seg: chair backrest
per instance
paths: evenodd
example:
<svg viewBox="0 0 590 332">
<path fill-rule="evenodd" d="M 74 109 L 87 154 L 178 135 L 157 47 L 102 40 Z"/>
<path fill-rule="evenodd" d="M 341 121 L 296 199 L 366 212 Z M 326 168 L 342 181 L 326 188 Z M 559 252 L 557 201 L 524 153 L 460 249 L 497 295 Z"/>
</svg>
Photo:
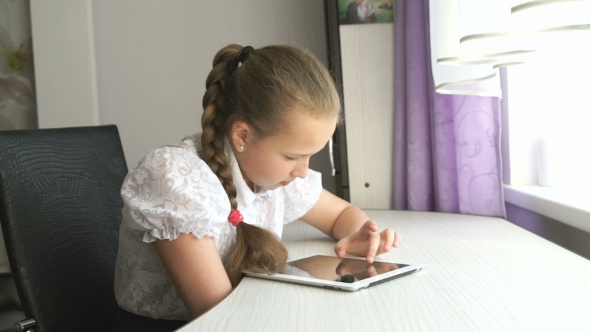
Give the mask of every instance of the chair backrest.
<svg viewBox="0 0 590 332">
<path fill-rule="evenodd" d="M 9 131 L 0 132 L 0 220 L 17 289 L 26 316 L 37 321 L 37 331 L 81 331 L 100 324 L 117 308 L 114 296 L 114 271 L 118 245 L 118 235 L 121 218 L 122 203 L 120 189 L 127 170 L 125 159 L 116 125 L 105 126 Z"/>
</svg>

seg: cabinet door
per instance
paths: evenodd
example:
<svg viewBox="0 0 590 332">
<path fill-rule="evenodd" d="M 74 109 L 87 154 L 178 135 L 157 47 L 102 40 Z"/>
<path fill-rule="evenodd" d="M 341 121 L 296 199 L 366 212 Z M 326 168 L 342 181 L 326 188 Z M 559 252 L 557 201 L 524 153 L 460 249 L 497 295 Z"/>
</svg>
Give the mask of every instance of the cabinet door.
<svg viewBox="0 0 590 332">
<path fill-rule="evenodd" d="M 394 31 L 392 23 L 376 24 L 340 25 L 340 37 L 342 64 L 343 94 L 345 113 L 350 194 L 351 202 L 361 208 L 374 209 L 391 209 L 393 205 L 393 151 L 394 129 Z"/>
</svg>

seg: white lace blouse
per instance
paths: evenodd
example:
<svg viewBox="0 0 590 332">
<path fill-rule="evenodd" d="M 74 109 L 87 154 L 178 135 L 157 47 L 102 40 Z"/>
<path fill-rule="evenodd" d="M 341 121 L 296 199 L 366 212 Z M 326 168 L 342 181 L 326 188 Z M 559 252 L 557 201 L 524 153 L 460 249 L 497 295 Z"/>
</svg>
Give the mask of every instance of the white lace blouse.
<svg viewBox="0 0 590 332">
<path fill-rule="evenodd" d="M 151 242 L 160 239 L 173 240 L 181 234 L 192 234 L 200 239 L 207 235 L 213 238 L 222 260 L 226 260 L 234 246 L 236 231 L 227 219 L 231 209 L 229 200 L 218 178 L 199 156 L 201 152 L 200 134 L 195 134 L 177 143 L 161 147 L 148 153 L 126 177 L 122 185 L 121 194 L 124 202 L 115 275 L 115 296 L 120 307 L 133 313 L 158 319 L 189 320 L 188 312 Z M 283 225 L 299 218 L 309 211 L 317 201 L 322 190 L 320 173 L 310 170 L 308 177 L 303 179 L 298 178 L 286 186 L 271 191 L 261 190 L 255 193 L 245 183 L 232 150 L 226 141 L 225 152 L 229 159 L 237 194 L 238 208 L 244 217 L 244 221 L 268 229 L 281 236 Z"/>
</svg>

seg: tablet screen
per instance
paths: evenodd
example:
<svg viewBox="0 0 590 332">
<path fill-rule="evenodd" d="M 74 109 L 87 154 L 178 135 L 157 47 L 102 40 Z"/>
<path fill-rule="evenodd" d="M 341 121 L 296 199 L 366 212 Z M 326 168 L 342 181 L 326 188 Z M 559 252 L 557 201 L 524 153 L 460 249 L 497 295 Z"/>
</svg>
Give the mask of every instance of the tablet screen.
<svg viewBox="0 0 590 332">
<path fill-rule="evenodd" d="M 367 263 L 364 259 L 341 258 L 329 256 L 316 255 L 302 259 L 288 262 L 282 273 L 285 274 L 325 280 L 332 281 L 337 281 L 346 283 L 350 283 L 395 270 L 405 267 L 410 265 L 385 262 L 375 262 L 371 264 Z"/>
</svg>

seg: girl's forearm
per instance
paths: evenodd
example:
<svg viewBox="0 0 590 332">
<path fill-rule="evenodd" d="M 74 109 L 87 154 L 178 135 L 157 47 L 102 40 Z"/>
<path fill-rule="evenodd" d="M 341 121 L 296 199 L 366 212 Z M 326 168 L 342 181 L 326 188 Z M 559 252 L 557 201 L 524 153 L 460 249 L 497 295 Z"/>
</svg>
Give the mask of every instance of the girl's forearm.
<svg viewBox="0 0 590 332">
<path fill-rule="evenodd" d="M 353 205 L 351 205 L 344 209 L 338 217 L 334 223 L 332 230 L 332 237 L 339 240 L 358 231 L 364 223 L 370 219 L 366 213 L 359 208 Z"/>
</svg>

